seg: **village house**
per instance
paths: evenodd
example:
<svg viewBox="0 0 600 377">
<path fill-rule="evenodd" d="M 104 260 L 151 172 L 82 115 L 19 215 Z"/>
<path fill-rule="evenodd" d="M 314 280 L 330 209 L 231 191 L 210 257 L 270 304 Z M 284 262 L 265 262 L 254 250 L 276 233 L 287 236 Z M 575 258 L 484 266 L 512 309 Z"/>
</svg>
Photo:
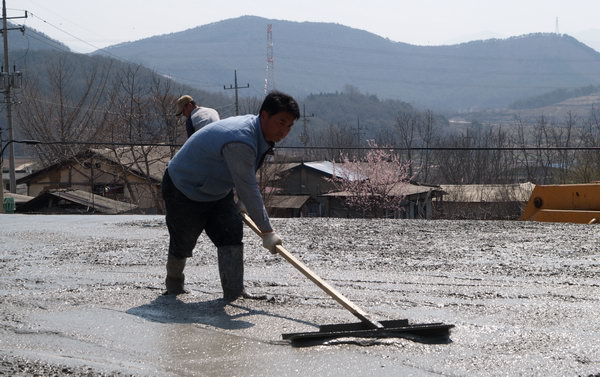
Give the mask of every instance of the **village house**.
<svg viewBox="0 0 600 377">
<path fill-rule="evenodd" d="M 16 180 L 17 180 L 30 174 L 34 171 L 36 163 L 29 158 L 15 158 L 15 176 Z M 9 190 L 10 176 L 9 168 L 7 159 L 3 159 L 2 174 L 2 180 L 3 186 L 5 190 Z M 16 194 L 22 195 L 26 195 L 26 186 L 22 184 L 21 185 L 17 184 L 16 189 Z"/>
<path fill-rule="evenodd" d="M 70 189 L 50 189 L 43 192 L 35 198 L 31 198 L 25 202 L 17 206 L 18 213 L 55 214 L 116 214 L 135 213 L 137 210 L 137 206 L 133 204 L 110 199 L 106 197 L 94 194 L 86 191 Z"/>
<path fill-rule="evenodd" d="M 310 200 L 306 199 L 305 204 L 307 208 L 299 213 L 306 213 L 310 216 L 327 216 L 327 200 L 321 195 L 334 191 L 336 187 L 331 178 L 335 176 L 341 179 L 341 165 L 335 165 L 331 162 L 327 161 L 315 161 L 309 162 L 269 164 L 265 167 L 263 173 L 266 177 L 260 177 L 262 181 L 273 187 L 276 192 L 275 197 L 281 195 L 289 197 L 299 196 L 304 198 L 308 197 Z"/>
<path fill-rule="evenodd" d="M 319 208 L 318 202 L 314 201 L 309 195 L 273 195 L 265 197 L 265 207 L 271 217 L 281 217 L 285 218 L 294 217 L 312 217 L 319 216 L 318 210 Z"/>
<path fill-rule="evenodd" d="M 268 175 L 271 179 L 270 184 L 277 188 L 278 195 L 308 197 L 312 200 L 308 202 L 306 212 L 313 216 L 344 217 L 360 217 L 366 215 L 349 210 L 344 200 L 353 193 L 337 191 L 332 177 L 354 180 L 368 179 L 350 171 L 342 164 L 337 164 L 327 161 L 314 161 L 297 163 L 275 164 L 268 168 Z M 394 213 L 369 214 L 369 216 L 405 218 L 431 218 L 433 213 L 433 200 L 439 200 L 443 192 L 438 186 L 426 186 L 408 183 L 400 185 L 392 191 L 392 195 L 404 196 L 403 209 Z"/>
<path fill-rule="evenodd" d="M 418 219 L 433 219 L 433 213 L 434 203 L 439 202 L 445 193 L 440 187 L 436 186 L 412 184 L 413 183 L 400 183 L 394 185 L 388 192 L 390 196 L 401 197 L 400 209 L 392 211 L 382 209 L 375 213 L 363 213 L 359 211 L 348 208 L 345 202 L 347 198 L 355 194 L 348 192 L 334 192 L 322 195 L 326 200 L 326 216 L 331 217 L 374 217 L 395 218 Z"/>
<path fill-rule="evenodd" d="M 440 202 L 436 203 L 434 218 L 460 219 L 480 219 L 484 220 L 501 219 L 518 219 L 524 207 L 529 199 L 535 185 L 530 182 L 515 184 L 492 184 L 470 185 L 441 185 L 442 190 L 447 193 Z"/>
<path fill-rule="evenodd" d="M 134 210 L 143 213 L 164 213 L 164 206 L 160 192 L 160 183 L 172 152 L 171 147 L 125 147 L 113 149 L 89 149 L 75 156 L 20 178 L 16 183 L 26 186 L 26 194 L 31 197 L 44 196 L 31 204 L 52 203 L 61 203 L 64 208 L 74 208 L 86 204 L 95 211 L 102 212 L 101 208 L 94 209 L 94 205 L 102 202 L 101 198 L 122 202 L 130 206 L 113 206 L 118 213 Z M 264 194 L 265 206 L 272 217 L 302 217 L 313 216 L 356 217 L 366 215 L 350 211 L 344 201 L 351 193 L 337 191 L 332 178 L 367 179 L 344 170 L 343 165 L 325 161 L 279 164 L 267 164 L 256 173 Z M 369 214 L 369 216 L 404 218 L 433 218 L 434 201 L 440 201 L 444 191 L 439 187 L 406 183 L 398 186 L 396 194 L 403 197 L 403 209 L 392 213 Z M 87 199 L 81 191 L 95 195 Z"/>
<path fill-rule="evenodd" d="M 160 185 L 167 163 L 171 157 L 171 147 L 133 147 L 94 149 L 89 149 L 72 157 L 25 176 L 17 180 L 17 184 L 25 184 L 27 188 L 26 195 L 35 197 L 49 190 L 65 189 L 80 190 L 92 193 L 102 197 L 135 205 L 141 213 L 161 213 L 165 210 L 160 192 Z"/>
</svg>

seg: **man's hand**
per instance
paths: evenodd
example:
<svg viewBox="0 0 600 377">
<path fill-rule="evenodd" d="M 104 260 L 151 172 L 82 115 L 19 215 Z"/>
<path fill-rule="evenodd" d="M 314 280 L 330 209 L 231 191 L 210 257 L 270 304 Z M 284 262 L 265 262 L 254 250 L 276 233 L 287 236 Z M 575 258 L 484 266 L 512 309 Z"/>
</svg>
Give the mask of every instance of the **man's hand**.
<svg viewBox="0 0 600 377">
<path fill-rule="evenodd" d="M 282 239 L 274 232 L 266 232 L 268 233 L 264 233 L 261 235 L 263 242 L 263 247 L 264 247 L 269 250 L 272 254 L 277 254 L 276 247 L 276 245 L 281 245 L 282 243 Z"/>
</svg>

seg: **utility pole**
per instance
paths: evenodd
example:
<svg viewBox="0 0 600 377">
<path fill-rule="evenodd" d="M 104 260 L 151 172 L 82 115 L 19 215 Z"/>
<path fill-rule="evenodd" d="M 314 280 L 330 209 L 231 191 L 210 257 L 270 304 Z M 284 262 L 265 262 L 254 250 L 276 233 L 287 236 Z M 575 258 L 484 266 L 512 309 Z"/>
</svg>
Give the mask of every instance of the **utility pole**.
<svg viewBox="0 0 600 377">
<path fill-rule="evenodd" d="M 3 48 L 4 56 L 2 70 L 0 74 L 2 89 L 4 93 L 7 112 L 7 118 L 8 138 L 7 143 L 10 143 L 9 148 L 9 162 L 10 192 L 12 193 L 16 193 L 16 179 L 15 172 L 14 149 L 14 143 L 11 142 L 14 140 L 14 134 L 12 120 L 12 106 L 11 89 L 20 87 L 19 82 L 21 78 L 21 72 L 17 72 L 13 69 L 14 73 L 10 73 L 8 53 L 8 30 L 19 30 L 24 33 L 24 27 L 8 28 L 8 19 L 23 18 L 27 18 L 27 11 L 23 17 L 7 17 L 6 10 L 6 0 L 2 0 L 2 15 L 3 25 L 2 29 L 3 39 Z M 2 190 L 4 189 L 3 182 L 2 184 Z"/>
<path fill-rule="evenodd" d="M 310 139 L 308 132 L 308 125 L 309 119 L 307 118 L 311 118 L 314 117 L 314 114 L 306 115 L 305 103 L 304 105 L 303 103 L 303 115 L 301 116 L 303 123 L 303 129 L 300 135 L 299 134 L 299 139 L 304 146 L 307 147 L 308 143 L 309 143 Z M 305 148 L 303 154 L 306 158 L 307 153 L 308 155 L 308 150 Z"/>
<path fill-rule="evenodd" d="M 238 93 L 238 89 L 249 88 L 249 83 L 244 86 L 238 86 L 237 77 L 237 72 L 238 71 L 234 70 L 234 86 L 230 85 L 229 87 L 224 86 L 224 90 L 235 89 L 235 115 L 239 115 L 239 106 Z"/>
<path fill-rule="evenodd" d="M 364 130 L 364 128 L 361 128 L 360 121 L 359 117 L 357 115 L 357 127 L 352 129 L 353 131 L 353 133 L 356 138 L 357 146 L 360 146 L 361 142 L 361 138 L 362 130 Z"/>
<path fill-rule="evenodd" d="M 306 111 L 304 103 L 303 105 L 303 115 L 301 116 L 303 123 L 303 130 L 299 136 L 299 139 L 304 146 L 306 147 L 307 146 L 310 139 L 308 132 L 307 123 L 308 125 L 309 119 L 307 118 L 311 118 L 314 117 L 314 114 L 306 115 Z"/>
</svg>

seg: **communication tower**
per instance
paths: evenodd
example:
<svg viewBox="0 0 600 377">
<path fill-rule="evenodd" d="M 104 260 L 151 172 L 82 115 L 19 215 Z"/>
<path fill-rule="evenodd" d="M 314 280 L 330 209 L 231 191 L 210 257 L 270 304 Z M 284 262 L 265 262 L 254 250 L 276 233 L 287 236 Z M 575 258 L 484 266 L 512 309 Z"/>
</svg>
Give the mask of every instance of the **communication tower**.
<svg viewBox="0 0 600 377">
<path fill-rule="evenodd" d="M 274 66 L 273 51 L 272 28 L 272 24 L 267 24 L 267 50 L 266 63 L 267 61 L 266 70 L 264 90 L 265 94 L 274 89 L 275 85 L 274 84 Z"/>
</svg>

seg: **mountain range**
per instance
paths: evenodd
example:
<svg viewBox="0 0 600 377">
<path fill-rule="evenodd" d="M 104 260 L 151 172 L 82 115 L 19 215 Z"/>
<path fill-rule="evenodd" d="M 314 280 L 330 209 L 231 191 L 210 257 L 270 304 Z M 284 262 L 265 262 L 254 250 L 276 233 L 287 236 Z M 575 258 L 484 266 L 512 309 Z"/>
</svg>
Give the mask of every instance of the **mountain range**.
<svg viewBox="0 0 600 377">
<path fill-rule="evenodd" d="M 300 97 L 311 94 L 341 91 L 349 84 L 363 92 L 384 98 L 396 99 L 437 110 L 464 110 L 506 107 L 517 101 L 561 88 L 572 88 L 600 84 L 600 53 L 567 35 L 546 33 L 532 34 L 504 39 L 492 39 L 445 46 L 417 46 L 389 40 L 368 32 L 333 23 L 295 22 L 269 19 L 253 16 L 245 16 L 201 26 L 183 31 L 115 45 L 95 53 L 110 54 L 143 65 L 191 86 L 208 90 L 220 90 L 225 85 L 233 85 L 233 76 L 236 69 L 240 85 L 250 84 L 250 90 L 240 90 L 240 95 L 255 96 L 264 92 L 267 62 L 267 25 L 273 25 L 274 87 Z"/>
</svg>

